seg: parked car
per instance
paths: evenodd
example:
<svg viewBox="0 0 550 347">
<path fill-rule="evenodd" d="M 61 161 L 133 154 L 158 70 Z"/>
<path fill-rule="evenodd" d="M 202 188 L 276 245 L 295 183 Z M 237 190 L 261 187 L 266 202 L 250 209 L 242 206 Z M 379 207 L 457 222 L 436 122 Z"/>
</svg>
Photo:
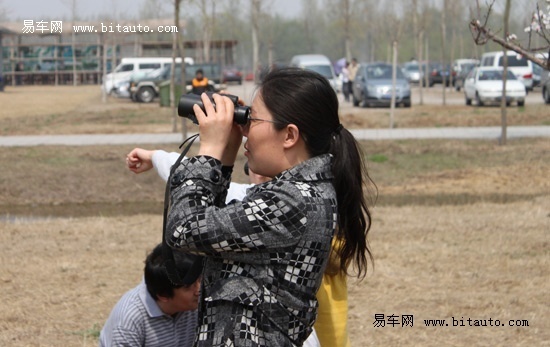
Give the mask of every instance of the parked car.
<svg viewBox="0 0 550 347">
<path fill-rule="evenodd" d="M 166 67 L 155 70 L 145 74 L 134 74 L 128 82 L 128 91 L 132 100 L 147 103 L 152 102 L 158 94 L 157 86 L 156 83 L 169 79 L 170 77 L 171 66 L 166 66 Z M 176 74 L 181 73 L 181 64 L 176 64 Z"/>
<path fill-rule="evenodd" d="M 431 63 L 428 67 L 427 72 L 424 64 L 424 70 L 428 77 L 428 87 L 432 87 L 436 84 L 443 84 L 443 80 L 445 79 L 445 85 L 449 87 L 450 83 L 451 69 L 449 64 L 445 65 L 438 63 Z"/>
<path fill-rule="evenodd" d="M 113 72 L 107 74 L 104 79 L 101 87 L 109 94 L 114 91 L 116 92 L 120 87 L 122 83 L 126 85 L 128 81 L 134 73 L 141 71 L 142 72 L 149 72 L 162 67 L 168 66 L 172 63 L 172 58 L 166 57 L 135 57 L 131 58 L 122 58 L 120 64 L 115 68 Z M 193 64 L 194 60 L 189 57 L 185 57 L 184 61 L 189 64 Z M 181 58 L 176 58 L 176 63 L 181 63 Z"/>
<path fill-rule="evenodd" d="M 452 71 L 453 71 L 457 74 L 458 74 L 465 68 L 470 68 L 471 70 L 471 66 L 478 66 L 480 63 L 480 61 L 476 59 L 457 59 L 453 61 L 452 67 Z"/>
<path fill-rule="evenodd" d="M 166 65 L 162 70 L 157 73 L 148 75 L 129 82 L 129 89 L 132 100 L 147 103 L 152 102 L 155 98 L 159 96 L 160 89 L 160 85 L 164 82 L 170 79 L 171 67 Z M 225 89 L 225 85 L 220 83 L 221 75 L 221 68 L 220 64 L 212 63 L 206 63 L 202 64 L 186 65 L 185 66 L 186 91 L 191 91 L 191 82 L 194 77 L 198 69 L 202 69 L 204 76 L 208 78 L 211 90 L 216 91 Z M 176 64 L 175 71 L 176 83 L 181 85 L 181 64 Z"/>
<path fill-rule="evenodd" d="M 537 87 L 542 84 L 541 83 L 542 67 L 537 64 L 533 64 L 533 87 Z"/>
<path fill-rule="evenodd" d="M 329 58 L 323 55 L 319 54 L 304 54 L 302 55 L 297 55 L 293 56 L 291 60 L 289 65 L 295 67 L 299 67 L 303 69 L 311 70 L 320 74 L 325 77 L 329 81 L 335 92 L 340 92 L 339 87 L 338 80 L 335 74 L 333 66 Z"/>
<path fill-rule="evenodd" d="M 546 104 L 550 104 L 550 74 L 544 83 L 542 85 L 542 92 L 543 100 L 544 100 Z"/>
<path fill-rule="evenodd" d="M 463 63 L 460 65 L 460 69 L 453 78 L 453 84 L 455 88 L 456 91 L 460 91 L 464 85 L 464 81 L 466 77 L 472 69 L 478 66 L 479 66 L 479 61 L 471 63 Z"/>
<path fill-rule="evenodd" d="M 225 67 L 223 70 L 222 75 L 223 73 L 222 79 L 222 83 L 235 82 L 240 85 L 242 84 L 243 79 L 243 75 L 241 71 L 241 70 L 236 67 Z"/>
<path fill-rule="evenodd" d="M 533 70 L 533 87 L 542 86 L 546 80 L 549 76 L 549 72 L 541 67 L 541 66 L 537 64 L 532 62 Z M 540 59 L 544 61 L 548 60 L 548 52 L 543 52 L 545 53 L 536 53 L 535 56 Z"/>
<path fill-rule="evenodd" d="M 410 83 L 419 84 L 423 77 L 423 74 L 418 63 L 414 62 L 408 62 L 403 64 L 402 70 L 405 76 Z"/>
<path fill-rule="evenodd" d="M 393 88 L 392 83 L 392 77 L 393 65 L 384 63 L 371 63 L 369 64 L 361 64 L 356 77 L 352 86 L 352 95 L 353 105 L 366 107 L 375 106 L 391 106 L 391 101 Z M 395 92 L 396 96 L 395 101 L 396 105 L 402 104 L 405 107 L 411 107 L 411 91 L 409 83 L 400 68 L 396 69 L 396 85 Z"/>
<path fill-rule="evenodd" d="M 513 51 L 507 51 L 508 69 L 513 72 L 516 77 L 521 81 L 522 81 L 527 91 L 533 90 L 533 63 L 525 57 Z M 482 55 L 480 66 L 501 67 L 503 66 L 503 61 L 504 53 L 501 51 L 496 51 L 494 52 L 489 52 Z"/>
<path fill-rule="evenodd" d="M 478 106 L 482 106 L 486 103 L 494 103 L 498 102 L 502 99 L 503 83 L 503 69 L 496 67 L 478 67 L 471 70 L 464 83 L 464 92 L 466 105 L 471 105 L 474 98 Z M 512 102 L 516 102 L 519 107 L 525 105 L 526 91 L 525 86 L 521 81 L 517 79 L 515 75 L 512 71 L 508 71 L 506 78 L 506 105 L 509 106 Z"/>
</svg>

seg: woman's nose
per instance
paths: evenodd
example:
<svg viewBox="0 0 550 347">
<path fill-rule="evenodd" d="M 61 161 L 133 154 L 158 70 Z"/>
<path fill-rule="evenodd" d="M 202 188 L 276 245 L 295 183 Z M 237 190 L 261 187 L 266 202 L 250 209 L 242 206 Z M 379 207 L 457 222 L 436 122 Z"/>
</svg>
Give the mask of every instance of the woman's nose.
<svg viewBox="0 0 550 347">
<path fill-rule="evenodd" d="M 241 125 L 241 128 L 243 136 L 248 137 L 249 126 L 250 122 L 249 124 L 250 120 L 249 122 L 243 125 Z"/>
</svg>

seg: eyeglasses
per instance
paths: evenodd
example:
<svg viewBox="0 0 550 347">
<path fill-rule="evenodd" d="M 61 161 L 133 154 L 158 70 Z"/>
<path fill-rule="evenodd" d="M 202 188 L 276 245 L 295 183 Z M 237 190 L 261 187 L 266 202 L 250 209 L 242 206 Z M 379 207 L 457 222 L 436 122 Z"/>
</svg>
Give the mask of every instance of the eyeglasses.
<svg viewBox="0 0 550 347">
<path fill-rule="evenodd" d="M 250 130 L 250 126 L 252 121 L 260 121 L 267 122 L 275 124 L 278 124 L 279 122 L 271 120 L 256 118 L 249 117 L 247 121 L 247 123 L 242 126 L 243 130 L 248 132 Z"/>
</svg>

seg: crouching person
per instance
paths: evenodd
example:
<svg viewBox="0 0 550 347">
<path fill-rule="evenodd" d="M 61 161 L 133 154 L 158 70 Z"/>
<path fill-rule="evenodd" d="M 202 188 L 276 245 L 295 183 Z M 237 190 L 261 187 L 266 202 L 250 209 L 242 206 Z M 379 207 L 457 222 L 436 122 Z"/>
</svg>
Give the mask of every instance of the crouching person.
<svg viewBox="0 0 550 347">
<path fill-rule="evenodd" d="M 146 257 L 144 272 L 144 279 L 138 286 L 124 294 L 113 309 L 100 334 L 99 347 L 116 346 L 192 346 L 196 336 L 197 320 L 197 310 L 199 297 L 202 268 L 202 257 L 175 251 L 174 257 L 182 283 L 172 283 L 168 277 L 165 267 L 161 243 Z"/>
</svg>

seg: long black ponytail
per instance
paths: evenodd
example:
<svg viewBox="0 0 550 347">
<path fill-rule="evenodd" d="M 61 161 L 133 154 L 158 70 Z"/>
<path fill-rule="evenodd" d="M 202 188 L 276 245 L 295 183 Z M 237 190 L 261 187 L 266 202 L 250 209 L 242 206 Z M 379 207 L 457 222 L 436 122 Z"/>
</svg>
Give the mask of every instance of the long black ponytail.
<svg viewBox="0 0 550 347">
<path fill-rule="evenodd" d="M 338 207 L 338 226 L 336 236 L 339 247 L 332 249 L 340 259 L 339 268 L 341 273 L 349 275 L 348 268 L 353 264 L 357 271 L 357 278 L 363 278 L 367 271 L 367 257 L 372 261 L 373 257 L 368 245 L 367 236 L 371 226 L 371 214 L 369 203 L 376 195 L 375 186 L 368 174 L 361 148 L 351 133 L 341 125 L 339 118 L 339 105 L 337 96 L 327 79 L 318 73 L 298 68 L 285 68 L 275 70 L 266 75 L 260 86 L 261 94 L 264 103 L 277 122 L 276 127 L 282 128 L 287 124 L 296 124 L 311 156 L 329 153 L 333 156 L 332 168 L 334 179 L 333 183 L 336 191 Z M 365 198 L 366 193 L 370 199 Z"/>
<path fill-rule="evenodd" d="M 368 235 L 372 222 L 372 216 L 368 203 L 374 203 L 377 194 L 376 187 L 368 174 L 363 153 L 360 146 L 352 134 L 346 128 L 341 128 L 332 135 L 330 152 L 333 156 L 332 172 L 334 177 L 333 182 L 337 196 L 338 206 L 338 228 L 336 236 L 340 244 L 340 248 L 334 249 L 340 259 L 340 272 L 349 274 L 348 270 L 352 262 L 356 268 L 358 278 L 363 278 L 366 274 L 368 265 L 367 256 L 373 264 L 373 256 L 368 244 Z"/>
</svg>

